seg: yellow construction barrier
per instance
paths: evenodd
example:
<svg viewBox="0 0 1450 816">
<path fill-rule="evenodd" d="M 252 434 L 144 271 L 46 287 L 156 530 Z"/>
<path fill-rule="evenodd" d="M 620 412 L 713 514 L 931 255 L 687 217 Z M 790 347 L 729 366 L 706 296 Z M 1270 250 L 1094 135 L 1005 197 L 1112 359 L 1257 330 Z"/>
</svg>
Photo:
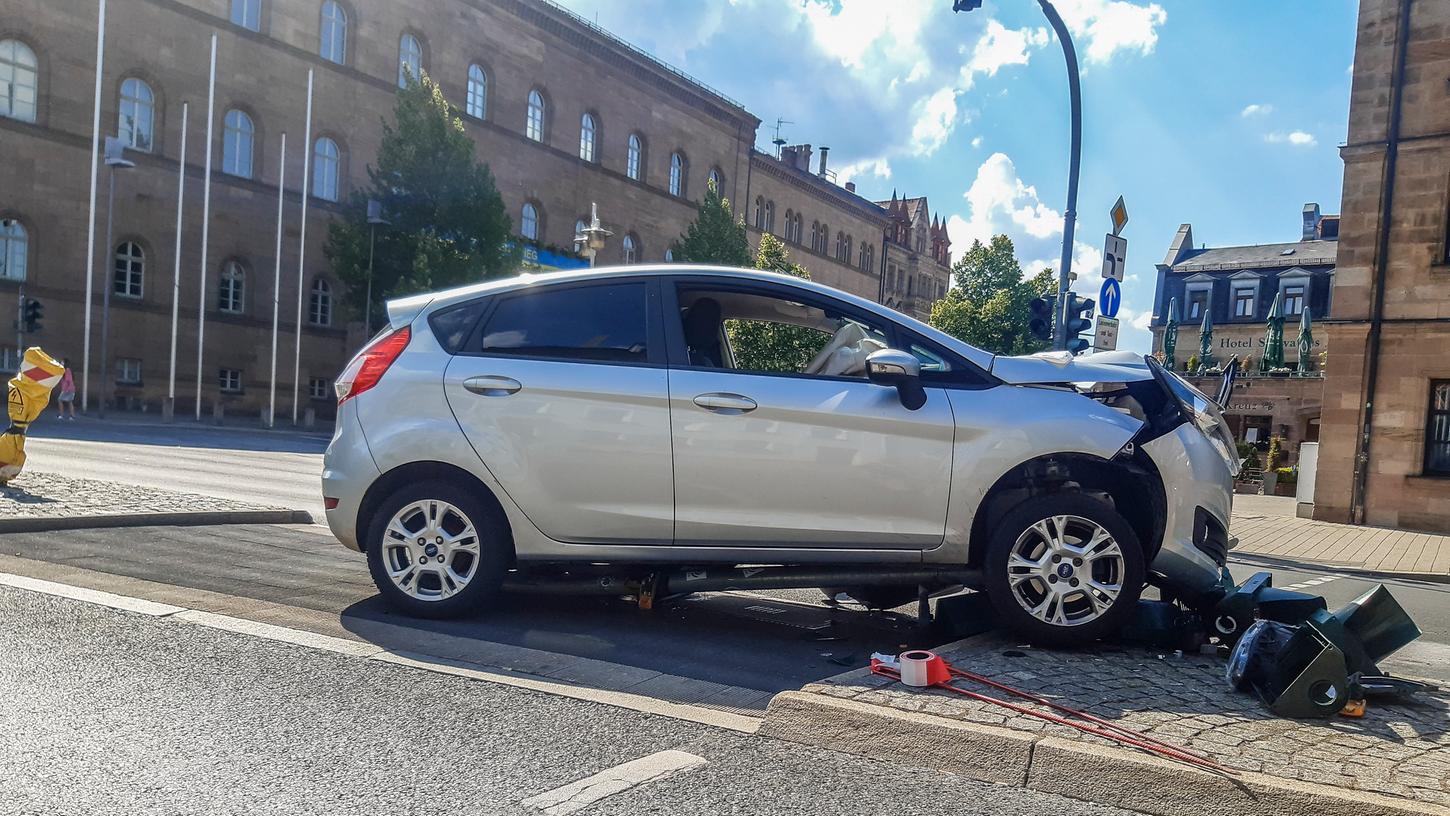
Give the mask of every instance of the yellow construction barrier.
<svg viewBox="0 0 1450 816">
<path fill-rule="evenodd" d="M 18 373 L 8 381 L 8 410 L 10 425 L 0 435 L 0 485 L 5 484 L 20 473 L 26 461 L 25 446 L 25 435 L 30 423 L 39 417 L 49 402 L 51 392 L 60 382 L 65 369 L 61 362 L 51 357 L 38 347 L 27 348 Z"/>
</svg>

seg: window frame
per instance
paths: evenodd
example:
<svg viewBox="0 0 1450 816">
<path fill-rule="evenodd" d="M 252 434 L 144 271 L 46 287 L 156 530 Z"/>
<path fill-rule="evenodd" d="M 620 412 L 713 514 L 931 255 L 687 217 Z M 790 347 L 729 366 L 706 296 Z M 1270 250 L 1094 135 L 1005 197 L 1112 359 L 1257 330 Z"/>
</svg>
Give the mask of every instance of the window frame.
<svg viewBox="0 0 1450 816">
<path fill-rule="evenodd" d="M 316 400 L 329 400 L 334 396 L 331 392 L 333 383 L 325 377 L 320 377 L 312 376 L 308 378 L 308 391 L 309 399 Z M 322 383 L 321 394 L 317 393 L 313 386 L 318 383 Z"/>
<path fill-rule="evenodd" d="M 548 101 L 543 91 L 536 87 L 530 89 L 526 99 L 526 119 L 524 135 L 530 140 L 542 144 L 547 142 L 548 114 Z M 538 105 L 534 104 L 537 98 Z"/>
<path fill-rule="evenodd" d="M 250 114 L 239 108 L 229 108 L 224 115 L 222 162 L 222 173 L 238 178 L 249 179 L 255 178 L 255 151 L 257 132 L 256 121 Z M 245 165 L 246 173 L 240 172 L 241 144 L 240 134 L 245 134 L 246 138 Z M 234 133 L 239 135 L 232 149 L 233 164 L 238 164 L 229 170 L 228 151 Z M 241 117 L 241 121 L 246 122 L 247 128 L 234 127 L 228 123 L 234 114 Z"/>
<path fill-rule="evenodd" d="M 1437 386 L 1442 386 L 1450 390 L 1450 378 L 1430 379 L 1427 400 L 1427 411 L 1423 427 L 1424 434 L 1422 464 L 1422 476 L 1450 478 L 1450 460 L 1443 469 L 1431 466 L 1432 445 L 1431 430 L 1437 419 L 1445 423 L 1447 427 L 1447 438 L 1450 438 L 1450 406 L 1443 410 L 1435 408 L 1435 398 Z"/>
<path fill-rule="evenodd" d="M 243 370 L 227 367 L 217 367 L 217 385 L 219 393 L 224 394 L 240 394 L 244 393 Z M 223 383 L 223 374 L 229 372 L 234 373 L 236 382 L 235 386 L 229 387 Z"/>
<path fill-rule="evenodd" d="M 447 307 L 429 315 L 430 329 L 434 318 L 441 314 L 482 304 L 482 309 L 458 350 L 449 352 L 456 356 L 591 365 L 619 366 L 639 368 L 667 368 L 666 340 L 661 305 L 661 284 L 658 276 L 621 276 L 602 279 L 565 282 L 530 287 L 492 294 Z M 615 286 L 627 284 L 644 284 L 646 295 L 646 362 L 612 360 L 583 360 L 572 357 L 508 354 L 479 349 L 483 332 L 502 304 L 516 298 L 594 287 Z"/>
<path fill-rule="evenodd" d="M 10 44 L 14 57 L 5 60 L 4 64 L 8 67 L 12 79 L 8 87 L 8 96 L 4 97 L 5 108 L 0 117 L 32 124 L 38 121 L 40 109 L 40 59 L 34 47 L 18 37 L 7 37 L 0 40 L 0 45 Z M 16 113 L 16 89 L 29 88 L 32 97 L 28 103 L 28 115 L 20 115 Z M 23 74 L 28 75 L 31 83 L 27 86 L 19 81 Z M 28 57 L 28 61 L 21 57 Z"/>
<path fill-rule="evenodd" d="M 471 62 L 468 67 L 466 85 L 464 112 L 466 116 L 482 121 L 487 120 L 488 106 L 488 84 L 489 76 L 488 71 L 480 62 Z"/>
<path fill-rule="evenodd" d="M 1232 288 L 1233 318 L 1238 319 L 1254 319 L 1257 315 L 1257 288 L 1236 283 Z M 1241 308 L 1246 302 L 1247 312 Z"/>
<path fill-rule="evenodd" d="M 669 171 L 667 189 L 670 195 L 684 198 L 687 188 L 686 182 L 687 162 L 684 156 L 679 150 L 670 153 Z"/>
<path fill-rule="evenodd" d="M 116 385 L 130 387 L 144 385 L 142 363 L 141 358 L 118 357 L 116 361 L 116 368 L 114 374 Z M 130 363 L 134 363 L 135 374 L 134 378 L 123 377 L 123 369 L 130 368 Z"/>
<path fill-rule="evenodd" d="M 229 20 L 232 24 L 247 30 L 260 33 L 263 19 L 262 8 L 263 0 L 231 0 L 229 7 Z M 249 24 L 249 14 L 256 19 Z M 241 15 L 237 14 L 239 6 L 242 10 Z"/>
<path fill-rule="evenodd" d="M 126 239 L 119 242 L 114 248 L 112 257 L 111 276 L 112 295 L 131 300 L 141 300 L 144 296 L 144 278 L 146 262 L 146 249 L 138 240 Z M 125 257 L 125 292 L 119 286 L 122 282 L 119 277 L 124 271 L 119 267 L 123 261 L 121 247 L 132 247 L 136 252 Z"/>
<path fill-rule="evenodd" d="M 17 217 L 0 217 L 0 269 L 4 270 L 0 276 L 0 280 L 27 281 L 31 247 L 31 235 L 23 220 Z M 19 256 L 21 260 L 20 275 L 12 275 L 9 259 L 14 252 L 14 247 L 17 239 L 21 246 Z M 12 231 L 18 231 L 17 237 Z"/>
<path fill-rule="evenodd" d="M 319 55 L 322 59 L 338 65 L 347 65 L 350 14 L 339 0 L 323 0 L 319 9 Z M 329 10 L 335 10 L 338 16 L 329 16 Z"/>
<path fill-rule="evenodd" d="M 409 80 L 420 82 L 425 69 L 425 51 L 421 38 L 411 31 L 404 31 L 399 35 L 398 58 L 398 88 L 406 88 Z M 410 71 L 406 70 L 411 66 L 407 57 L 416 50 L 416 70 Z M 417 48 L 411 50 L 404 47 L 410 42 Z"/>
<path fill-rule="evenodd" d="M 882 328 L 889 348 L 907 350 L 913 344 L 921 346 L 948 362 L 954 369 L 949 372 L 922 372 L 921 381 L 923 387 L 974 390 L 993 387 L 1001 383 L 987 372 L 960 354 L 907 328 L 893 319 L 828 296 L 780 282 L 709 275 L 672 275 L 661 278 L 662 316 L 680 315 L 679 291 L 683 289 L 705 289 L 710 291 L 733 292 L 794 301 L 827 311 L 837 313 L 863 324 Z M 670 368 L 743 376 L 757 376 L 870 384 L 866 377 L 806 374 L 795 372 L 760 372 L 692 365 L 689 358 L 681 319 L 665 320 L 665 335 Z"/>
<path fill-rule="evenodd" d="M 224 261 L 219 271 L 216 309 L 219 313 L 229 315 L 246 315 L 246 295 L 248 271 L 245 265 L 234 259 L 229 259 Z M 228 274 L 234 268 L 238 273 L 239 285 L 230 287 L 238 290 L 234 299 L 236 303 L 236 308 L 223 307 L 221 299 L 224 285 L 231 279 Z"/>
<path fill-rule="evenodd" d="M 639 241 L 633 233 L 626 233 L 621 241 L 621 263 L 624 265 L 630 265 L 638 263 L 641 254 Z"/>
<path fill-rule="evenodd" d="M 580 132 L 579 159 L 591 164 L 598 163 L 599 128 L 598 117 L 591 111 L 584 111 L 580 118 Z"/>
<path fill-rule="evenodd" d="M 325 134 L 317 137 L 314 141 L 312 157 L 312 169 L 313 177 L 310 184 L 310 195 L 320 200 L 336 203 L 340 201 L 342 189 L 341 182 L 342 176 L 343 151 L 338 141 Z M 330 181 L 330 186 L 319 182 L 319 176 L 330 166 L 331 174 L 330 180 L 324 176 L 323 181 Z M 323 156 L 320 149 L 324 142 L 331 145 L 332 151 L 331 156 Z M 331 195 L 324 195 L 328 190 Z"/>
<path fill-rule="evenodd" d="M 646 151 L 645 139 L 637 132 L 630 132 L 627 142 L 626 165 L 626 176 L 633 181 L 644 182 L 644 158 Z"/>
<path fill-rule="evenodd" d="M 333 314 L 335 302 L 331 285 L 324 276 L 319 275 L 313 278 L 313 282 L 308 291 L 308 310 L 307 319 L 308 325 L 315 327 L 330 328 L 333 324 Z M 317 309 L 318 302 L 317 298 L 321 295 L 326 297 L 325 308 Z M 325 320 L 316 319 L 321 312 L 325 312 Z"/>
<path fill-rule="evenodd" d="M 523 203 L 520 210 L 520 223 L 519 236 L 527 240 L 538 242 L 541 231 L 541 207 L 531 199 Z M 527 226 L 532 221 L 532 235 L 530 235 Z"/>
</svg>

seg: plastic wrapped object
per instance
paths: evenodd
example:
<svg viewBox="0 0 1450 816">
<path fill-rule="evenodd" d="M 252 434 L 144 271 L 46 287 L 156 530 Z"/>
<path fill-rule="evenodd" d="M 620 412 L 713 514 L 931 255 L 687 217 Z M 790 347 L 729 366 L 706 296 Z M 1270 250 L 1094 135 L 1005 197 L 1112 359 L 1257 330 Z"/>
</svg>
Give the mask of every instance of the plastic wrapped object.
<svg viewBox="0 0 1450 816">
<path fill-rule="evenodd" d="M 25 436 L 30 424 L 42 413 L 49 402 L 51 392 L 60 382 L 65 369 L 61 362 L 51 357 L 38 347 L 26 349 L 19 371 L 8 382 L 8 403 L 9 425 L 0 435 L 0 484 L 4 484 L 19 475 L 26 461 Z"/>
</svg>

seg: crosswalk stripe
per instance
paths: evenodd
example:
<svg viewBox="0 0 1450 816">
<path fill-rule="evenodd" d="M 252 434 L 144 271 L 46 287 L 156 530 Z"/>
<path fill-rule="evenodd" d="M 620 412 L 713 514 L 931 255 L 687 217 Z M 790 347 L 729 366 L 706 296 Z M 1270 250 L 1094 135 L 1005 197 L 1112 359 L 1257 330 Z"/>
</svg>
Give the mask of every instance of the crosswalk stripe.
<svg viewBox="0 0 1450 816">
<path fill-rule="evenodd" d="M 603 799 L 653 781 L 661 780 L 706 764 L 706 759 L 683 751 L 667 750 L 629 761 L 566 785 L 522 800 L 522 805 L 538 809 L 548 816 L 566 816 L 578 812 Z"/>
</svg>

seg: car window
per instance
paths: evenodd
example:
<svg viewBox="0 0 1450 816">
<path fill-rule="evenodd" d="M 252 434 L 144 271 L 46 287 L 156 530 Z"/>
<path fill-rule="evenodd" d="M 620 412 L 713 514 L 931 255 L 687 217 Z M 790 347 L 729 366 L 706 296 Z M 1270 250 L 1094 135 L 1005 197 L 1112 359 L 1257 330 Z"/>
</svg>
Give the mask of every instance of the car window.
<svg viewBox="0 0 1450 816">
<path fill-rule="evenodd" d="M 689 366 L 751 372 L 865 378 L 865 359 L 871 352 L 889 347 L 887 335 L 880 327 L 834 310 L 829 304 L 822 305 L 784 296 L 773 296 L 762 291 L 681 287 L 679 291 L 681 333 Z"/>
<path fill-rule="evenodd" d="M 648 357 L 647 332 L 647 294 L 644 282 L 609 285 L 543 289 L 503 299 L 488 319 L 479 342 L 479 351 L 486 354 L 501 354 L 587 361 L 645 363 Z"/>
<path fill-rule="evenodd" d="M 455 354 L 459 352 L 467 341 L 478 321 L 485 311 L 489 301 L 485 299 L 479 299 L 436 312 L 429 319 L 429 323 L 440 345 L 450 353 Z"/>
<path fill-rule="evenodd" d="M 923 375 L 930 373 L 947 373 L 953 370 L 950 361 L 943 356 L 918 343 L 911 343 L 908 350 L 917 358 L 920 364 L 920 370 Z"/>
</svg>

